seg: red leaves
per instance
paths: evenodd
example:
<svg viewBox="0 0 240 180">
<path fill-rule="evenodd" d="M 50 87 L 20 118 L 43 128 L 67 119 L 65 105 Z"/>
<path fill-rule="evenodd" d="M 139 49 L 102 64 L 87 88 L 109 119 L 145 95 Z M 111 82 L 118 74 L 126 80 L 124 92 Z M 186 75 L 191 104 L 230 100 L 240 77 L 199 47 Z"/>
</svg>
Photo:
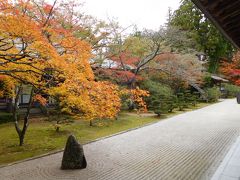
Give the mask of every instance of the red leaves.
<svg viewBox="0 0 240 180">
<path fill-rule="evenodd" d="M 117 71 L 112 72 L 112 75 L 116 77 L 115 78 L 123 82 L 126 82 L 134 78 L 135 78 L 135 74 L 131 72 L 127 71 L 115 70 Z"/>
<path fill-rule="evenodd" d="M 234 69 L 230 70 L 230 72 L 232 75 L 233 76 L 239 76 L 240 74 L 240 69 Z"/>
<path fill-rule="evenodd" d="M 126 68 L 136 68 L 136 64 L 139 62 L 140 58 L 134 56 L 130 53 L 126 51 L 124 52 L 122 52 L 118 55 L 116 55 L 111 58 L 112 60 L 117 62 L 120 69 L 121 68 L 125 68 L 122 66 L 126 66 Z"/>
<path fill-rule="evenodd" d="M 227 76 L 227 78 L 235 84 L 240 86 L 240 51 L 238 51 L 234 56 L 232 60 L 232 62 L 223 62 L 221 65 L 220 71 L 225 75 Z"/>
<path fill-rule="evenodd" d="M 51 11 L 53 7 L 53 6 L 49 4 L 45 4 L 43 8 L 43 9 L 46 14 L 49 14 Z"/>
</svg>

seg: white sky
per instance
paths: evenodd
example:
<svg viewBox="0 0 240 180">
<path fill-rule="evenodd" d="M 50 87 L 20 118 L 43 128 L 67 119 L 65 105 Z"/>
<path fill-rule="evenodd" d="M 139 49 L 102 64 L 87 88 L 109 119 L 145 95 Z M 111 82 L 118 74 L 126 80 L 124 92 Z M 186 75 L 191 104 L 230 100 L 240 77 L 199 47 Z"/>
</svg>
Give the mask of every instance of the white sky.
<svg viewBox="0 0 240 180">
<path fill-rule="evenodd" d="M 166 22 L 168 11 L 168 7 L 171 7 L 172 10 L 176 10 L 179 6 L 180 0 L 85 0 L 85 2 L 83 10 L 88 14 L 96 17 L 100 19 L 106 20 L 109 16 L 112 20 L 112 17 L 116 18 L 120 25 L 126 27 L 132 24 L 136 24 L 140 29 L 144 28 L 157 30 L 158 28 Z"/>
</svg>

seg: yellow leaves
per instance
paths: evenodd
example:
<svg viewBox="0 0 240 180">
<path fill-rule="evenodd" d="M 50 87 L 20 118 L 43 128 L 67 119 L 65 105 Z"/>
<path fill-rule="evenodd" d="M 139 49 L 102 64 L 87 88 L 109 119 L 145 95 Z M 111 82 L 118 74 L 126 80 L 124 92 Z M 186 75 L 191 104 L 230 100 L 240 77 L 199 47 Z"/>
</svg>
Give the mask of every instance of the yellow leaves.
<svg viewBox="0 0 240 180">
<path fill-rule="evenodd" d="M 11 7 L 12 12 L 2 13 L 0 16 L 0 33 L 2 41 L 0 42 L 5 46 L 1 46 L 0 51 L 1 56 L 0 61 L 1 62 L 6 64 L 0 66 L 0 71 L 5 71 L 9 74 L 14 77 L 18 77 L 26 83 L 30 84 L 34 84 L 43 85 L 43 82 L 40 82 L 42 78 L 43 70 L 46 68 L 48 59 L 53 57 L 55 51 L 49 42 L 46 41 L 46 39 L 42 33 L 41 29 L 37 22 L 32 18 L 25 15 L 16 14 L 15 11 L 16 10 L 14 6 Z"/>
<path fill-rule="evenodd" d="M 39 102 L 42 106 L 43 104 L 43 106 L 47 104 L 47 100 L 39 94 L 36 94 L 34 97 L 34 101 Z"/>
<path fill-rule="evenodd" d="M 148 97 L 150 95 L 148 91 L 139 89 L 139 87 L 138 87 L 135 89 L 130 90 L 131 95 L 131 99 L 138 105 L 138 109 L 141 111 L 145 111 L 143 112 L 147 111 L 147 107 L 145 101 L 144 103 L 143 97 Z"/>
<path fill-rule="evenodd" d="M 93 81 L 79 82 L 80 83 L 67 81 L 60 86 L 50 89 L 50 94 L 54 95 L 58 97 L 61 103 L 62 109 L 63 112 L 72 114 L 73 113 L 77 113 L 81 114 L 85 119 L 106 118 L 115 118 L 120 109 L 121 104 L 120 99 L 118 95 L 118 87 L 108 82 L 97 82 Z"/>
<path fill-rule="evenodd" d="M 8 11 L 3 11 L 0 15 L 0 37 L 4 39 L 2 43 L 1 39 L 0 41 L 0 62 L 5 64 L 0 66 L 0 72 L 9 71 L 8 75 L 19 78 L 27 84 L 33 84 L 57 99 L 61 107 L 63 112 L 70 113 L 78 113 L 87 119 L 102 118 L 112 118 L 116 116 L 120 108 L 121 104 L 119 96 L 118 87 L 108 82 L 95 82 L 93 72 L 89 63 L 89 59 L 91 56 L 91 48 L 88 43 L 75 37 L 71 30 L 63 27 L 61 20 L 61 11 L 56 8 L 53 15 L 49 17 L 47 22 L 46 16 L 49 11 L 50 6 L 43 4 L 36 5 L 30 1 L 23 2 L 18 0 L 13 4 L 0 2 L 0 6 L 11 7 Z M 35 95 L 34 100 L 46 105 L 46 99 L 39 95 Z M 21 8 L 28 8 L 25 14 L 21 10 Z M 49 82 L 45 75 L 52 78 Z M 47 73 L 50 68 L 50 74 Z M 1 47 L 6 47 L 2 50 Z"/>
<path fill-rule="evenodd" d="M 5 37 L 11 36 L 13 39 L 18 38 L 22 38 L 27 42 L 31 42 L 35 40 L 39 40 L 41 37 L 41 33 L 40 33 L 38 25 L 32 20 L 24 16 L 10 15 L 2 15 L 1 13 L 0 18 L 1 27 L 0 25 L 1 36 L 2 35 Z"/>
<path fill-rule="evenodd" d="M 3 98 L 4 96 L 4 91 L 2 90 L 0 90 L 0 98 Z"/>
<path fill-rule="evenodd" d="M 57 52 L 56 54 L 55 50 L 52 45 L 44 41 L 34 41 L 34 42 L 30 44 L 28 50 L 27 48 L 27 53 L 31 54 L 32 56 L 33 57 L 37 55 L 39 61 L 40 58 L 41 59 L 45 59 L 49 60 L 47 59 L 57 58 Z"/>
<path fill-rule="evenodd" d="M 122 89 L 119 91 L 119 95 L 122 96 L 128 95 L 130 93 L 128 89 Z"/>
<path fill-rule="evenodd" d="M 82 59 L 77 56 L 69 54 L 64 54 L 66 55 L 61 56 L 61 61 L 57 60 L 55 61 L 59 61 L 58 67 L 62 67 L 60 68 L 65 71 L 65 75 L 68 76 L 72 77 L 73 76 L 81 76 L 87 79 L 91 80 L 95 79 L 94 78 L 93 72 L 88 61 L 88 59 Z"/>
<path fill-rule="evenodd" d="M 118 93 L 118 87 L 108 82 L 93 82 L 91 91 L 89 91 L 89 94 L 93 103 L 94 103 L 94 109 L 98 111 L 95 112 L 95 116 L 97 117 L 106 118 L 114 118 L 119 111 L 120 110 L 121 102 Z"/>
<path fill-rule="evenodd" d="M 10 98 L 14 96 L 14 89 L 15 85 L 14 84 L 14 80 L 11 78 L 7 76 L 2 76 L 1 74 L 0 79 L 0 97 L 5 97 Z"/>
<path fill-rule="evenodd" d="M 148 97 L 150 95 L 148 91 L 140 89 L 141 88 L 137 87 L 134 89 L 121 89 L 123 90 L 119 91 L 119 95 L 122 97 L 124 97 L 124 96 L 128 98 L 134 103 L 137 105 L 137 109 L 140 111 L 145 111 L 143 112 L 147 111 L 147 107 L 145 102 L 143 98 L 146 97 Z"/>
</svg>

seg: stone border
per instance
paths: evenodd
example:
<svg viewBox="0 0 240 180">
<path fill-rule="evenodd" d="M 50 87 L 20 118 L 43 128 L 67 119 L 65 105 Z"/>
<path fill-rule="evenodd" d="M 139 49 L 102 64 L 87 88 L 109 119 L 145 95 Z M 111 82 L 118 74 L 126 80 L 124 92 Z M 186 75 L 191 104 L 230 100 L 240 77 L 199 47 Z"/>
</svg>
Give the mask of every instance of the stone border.
<svg viewBox="0 0 240 180">
<path fill-rule="evenodd" d="M 217 104 L 223 101 L 218 101 L 218 102 L 211 104 L 207 105 L 207 106 L 196 109 L 189 111 L 184 112 L 180 114 L 178 114 L 174 116 L 159 120 L 155 121 L 156 122 L 151 122 L 141 126 L 139 126 L 122 131 L 107 136 L 101 137 L 96 139 L 83 144 L 82 144 L 83 146 L 89 144 L 99 141 L 109 138 L 126 133 L 132 131 L 145 127 L 161 122 L 165 121 L 172 118 L 176 116 L 182 115 L 182 114 L 199 110 L 209 106 Z M 16 161 L 15 162 L 3 165 L 0 165 L 0 168 L 2 168 L 25 162 L 41 158 L 51 155 L 59 153 L 64 151 L 64 148 L 61 149 L 47 153 L 43 154 L 28 158 L 22 160 Z"/>
</svg>

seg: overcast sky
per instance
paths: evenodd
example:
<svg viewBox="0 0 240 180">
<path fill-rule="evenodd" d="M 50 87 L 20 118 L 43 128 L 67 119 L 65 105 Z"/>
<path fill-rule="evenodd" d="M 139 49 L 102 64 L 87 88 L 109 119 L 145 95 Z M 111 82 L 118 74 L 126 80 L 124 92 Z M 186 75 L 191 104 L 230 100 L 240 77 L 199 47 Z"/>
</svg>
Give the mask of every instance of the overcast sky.
<svg viewBox="0 0 240 180">
<path fill-rule="evenodd" d="M 166 22 L 168 10 L 169 6 L 173 11 L 179 7 L 180 0 L 85 0 L 84 8 L 83 8 L 86 13 L 94 16 L 100 19 L 107 19 L 107 17 L 113 18 L 111 17 L 117 18 L 117 19 L 121 26 L 127 27 L 128 25 L 135 24 L 141 29 L 143 28 L 152 29 L 156 30 L 157 29 Z"/>
</svg>

